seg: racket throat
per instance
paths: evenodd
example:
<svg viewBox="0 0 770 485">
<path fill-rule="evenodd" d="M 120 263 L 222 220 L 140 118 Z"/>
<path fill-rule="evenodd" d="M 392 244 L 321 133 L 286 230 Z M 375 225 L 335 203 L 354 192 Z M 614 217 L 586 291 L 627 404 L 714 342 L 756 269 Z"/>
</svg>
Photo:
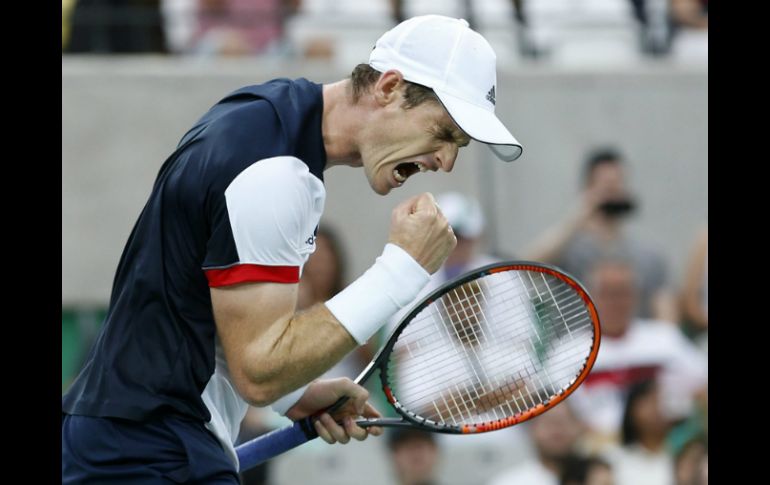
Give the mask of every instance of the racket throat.
<svg viewBox="0 0 770 485">
<path fill-rule="evenodd" d="M 375 419 L 365 419 L 357 420 L 356 424 L 361 427 L 379 426 L 384 427 L 392 427 L 413 428 L 414 426 L 413 424 L 400 418 L 379 418 Z"/>
<path fill-rule="evenodd" d="M 372 374 L 375 367 L 378 363 L 377 359 L 375 359 L 369 363 L 354 381 L 356 384 L 360 385 L 367 380 Z"/>
</svg>

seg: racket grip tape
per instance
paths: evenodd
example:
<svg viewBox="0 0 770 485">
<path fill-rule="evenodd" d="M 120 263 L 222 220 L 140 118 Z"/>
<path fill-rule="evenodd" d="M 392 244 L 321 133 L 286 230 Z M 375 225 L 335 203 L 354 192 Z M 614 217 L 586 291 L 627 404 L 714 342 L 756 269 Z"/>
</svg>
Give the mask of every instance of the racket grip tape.
<svg viewBox="0 0 770 485">
<path fill-rule="evenodd" d="M 312 417 L 307 417 L 296 422 L 292 425 L 269 432 L 241 445 L 235 449 L 239 460 L 239 471 L 244 471 L 254 467 L 272 458 L 318 437 L 312 422 Z"/>
</svg>

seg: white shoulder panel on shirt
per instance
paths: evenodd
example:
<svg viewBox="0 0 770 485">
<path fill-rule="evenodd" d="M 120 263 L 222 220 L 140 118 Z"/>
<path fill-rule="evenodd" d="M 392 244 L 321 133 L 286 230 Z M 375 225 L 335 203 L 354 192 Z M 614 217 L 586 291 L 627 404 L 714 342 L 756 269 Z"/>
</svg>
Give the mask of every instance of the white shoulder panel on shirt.
<svg viewBox="0 0 770 485">
<path fill-rule="evenodd" d="M 241 264 L 255 264 L 275 266 L 302 266 L 315 247 L 314 232 L 322 214 L 326 195 L 323 183 L 309 171 L 308 166 L 296 157 L 282 156 L 261 160 L 248 167 L 235 178 L 225 191 L 225 195 L 232 233 Z"/>
</svg>

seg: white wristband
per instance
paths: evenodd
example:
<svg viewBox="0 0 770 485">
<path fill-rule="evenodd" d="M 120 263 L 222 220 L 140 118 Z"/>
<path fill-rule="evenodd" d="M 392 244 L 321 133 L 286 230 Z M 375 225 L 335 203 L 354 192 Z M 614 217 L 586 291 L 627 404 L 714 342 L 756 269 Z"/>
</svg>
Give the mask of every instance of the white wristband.
<svg viewBox="0 0 770 485">
<path fill-rule="evenodd" d="M 430 275 L 418 262 L 402 248 L 389 242 L 385 247 L 382 254 L 364 274 L 343 290 L 325 303 L 328 309 L 347 330 L 359 345 L 363 344 L 383 325 L 402 308 L 414 300 L 429 281 Z"/>
<path fill-rule="evenodd" d="M 308 384 L 280 398 L 274 402 L 270 405 L 273 410 L 278 413 L 285 416 L 289 409 L 294 406 L 302 396 L 307 389 L 309 385 Z"/>
</svg>

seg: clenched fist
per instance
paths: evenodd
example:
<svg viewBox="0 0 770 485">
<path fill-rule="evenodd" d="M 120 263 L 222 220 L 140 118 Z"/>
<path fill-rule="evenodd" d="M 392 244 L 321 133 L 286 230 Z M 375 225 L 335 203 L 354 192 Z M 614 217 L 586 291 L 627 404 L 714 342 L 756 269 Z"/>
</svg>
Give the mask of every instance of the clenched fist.
<svg viewBox="0 0 770 485">
<path fill-rule="evenodd" d="M 433 274 L 438 270 L 456 245 L 457 241 L 451 227 L 438 206 L 432 194 L 425 193 L 404 201 L 395 208 L 392 213 L 390 233 L 388 242 L 398 245 L 413 257 L 428 273 Z"/>
</svg>

